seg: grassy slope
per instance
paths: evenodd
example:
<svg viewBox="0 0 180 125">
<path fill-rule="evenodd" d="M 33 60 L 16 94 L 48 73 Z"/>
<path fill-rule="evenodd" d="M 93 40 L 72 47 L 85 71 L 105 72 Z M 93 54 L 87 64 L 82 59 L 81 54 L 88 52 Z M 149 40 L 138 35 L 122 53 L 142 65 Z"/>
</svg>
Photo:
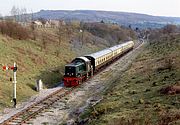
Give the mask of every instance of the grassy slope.
<svg viewBox="0 0 180 125">
<path fill-rule="evenodd" d="M 46 72 L 47 74 L 46 78 L 50 75 L 48 71 L 47 72 L 48 69 L 64 65 L 65 64 L 65 60 L 69 60 L 71 59 L 73 55 L 71 56 L 60 57 L 60 58 L 57 57 L 51 53 L 46 53 L 43 51 L 41 51 L 39 47 L 35 44 L 34 43 L 38 41 L 23 41 L 15 40 L 1 36 L 0 37 L 0 49 L 1 51 L 0 56 L 1 64 L 3 65 L 5 64 L 12 65 L 14 61 L 16 61 L 18 66 L 17 77 L 18 82 L 17 89 L 17 97 L 18 101 L 23 100 L 29 96 L 30 96 L 36 92 L 32 89 L 35 83 L 35 80 L 40 76 L 45 75 L 42 73 Z M 10 106 L 10 102 L 12 93 L 12 84 L 9 80 L 9 79 L 12 75 L 12 71 L 8 71 L 6 72 L 1 70 L 0 72 L 1 76 L 0 83 L 1 83 L 0 92 L 0 103 L 3 107 L 3 105 Z M 59 74 L 54 74 L 57 75 L 50 78 L 55 80 L 51 82 L 57 81 L 57 77 L 60 80 L 58 77 L 63 75 Z M 68 52 L 68 47 L 64 43 L 64 48 L 62 51 Z M 48 80 L 43 80 L 47 82 L 50 80 L 48 77 Z M 70 51 L 69 54 L 71 54 Z"/>
<path fill-rule="evenodd" d="M 91 118 L 90 124 L 95 124 L 124 125 L 133 124 L 137 125 L 142 124 L 146 125 L 149 124 L 165 124 L 169 123 L 174 124 L 180 124 L 180 109 L 180 95 L 164 95 L 159 92 L 160 89 L 169 85 L 176 84 L 180 84 L 180 55 L 180 36 L 177 35 L 172 38 L 161 41 L 162 42 L 158 41 L 150 45 L 145 49 L 144 53 L 140 54 L 136 60 L 132 65 L 129 70 L 126 71 L 104 94 L 104 100 L 100 103 L 93 108 L 95 109 L 90 109 L 82 115 L 82 118 L 87 117 L 87 116 Z M 179 121 L 175 120 L 179 119 Z"/>
</svg>

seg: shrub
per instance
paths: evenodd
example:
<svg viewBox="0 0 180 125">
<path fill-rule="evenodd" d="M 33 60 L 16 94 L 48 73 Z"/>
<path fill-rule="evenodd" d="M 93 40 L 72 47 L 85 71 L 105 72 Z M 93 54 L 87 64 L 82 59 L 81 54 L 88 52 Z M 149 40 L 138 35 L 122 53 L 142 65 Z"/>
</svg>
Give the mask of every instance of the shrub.
<svg viewBox="0 0 180 125">
<path fill-rule="evenodd" d="M 163 33 L 167 34 L 165 33 L 169 34 L 172 33 L 177 32 L 177 28 L 176 25 L 173 25 L 170 24 L 166 25 L 163 29 Z"/>
<path fill-rule="evenodd" d="M 15 39 L 24 40 L 29 38 L 29 33 L 27 29 L 23 27 L 19 24 L 15 22 L 9 21 L 2 21 L 4 22 L 0 22 L 0 31 L 1 33 L 6 35 Z"/>
</svg>

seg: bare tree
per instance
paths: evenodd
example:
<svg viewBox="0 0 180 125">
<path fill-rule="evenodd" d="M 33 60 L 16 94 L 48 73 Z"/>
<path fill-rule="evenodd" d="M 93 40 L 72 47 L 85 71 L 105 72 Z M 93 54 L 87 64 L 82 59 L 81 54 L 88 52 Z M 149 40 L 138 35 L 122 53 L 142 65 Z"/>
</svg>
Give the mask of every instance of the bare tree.
<svg viewBox="0 0 180 125">
<path fill-rule="evenodd" d="M 3 20 L 3 17 L 1 13 L 0 14 L 0 20 Z"/>
<path fill-rule="evenodd" d="M 80 32 L 79 30 L 80 34 L 80 40 L 82 44 L 81 48 L 82 46 L 83 48 L 84 40 L 84 23 L 82 22 L 80 22 Z"/>
<path fill-rule="evenodd" d="M 56 31 L 56 33 L 58 37 L 58 44 L 56 48 L 56 56 L 58 57 L 60 53 L 60 49 L 61 43 L 65 33 L 65 29 L 64 24 L 63 26 L 60 20 L 58 23 L 57 33 Z"/>
<path fill-rule="evenodd" d="M 79 35 L 79 42 L 80 40 L 82 47 L 81 45 L 81 49 L 83 46 L 84 41 L 83 43 L 84 40 L 84 30 L 81 30 L 80 28 Z"/>
<path fill-rule="evenodd" d="M 17 8 L 15 6 L 13 6 L 10 12 L 12 14 L 10 15 L 14 17 L 13 18 L 16 22 L 17 20 L 18 11 Z"/>
<path fill-rule="evenodd" d="M 41 38 L 42 42 L 41 51 L 42 49 L 46 50 L 47 48 L 47 36 L 46 32 L 43 31 L 41 35 L 42 40 Z"/>
<path fill-rule="evenodd" d="M 31 23 L 34 19 L 34 13 L 32 9 L 31 11 L 30 17 Z"/>
<path fill-rule="evenodd" d="M 58 37 L 58 43 L 60 46 L 61 43 L 63 38 L 68 30 L 61 22 L 61 20 L 60 22 L 59 20 L 57 33 Z"/>
<path fill-rule="evenodd" d="M 167 25 L 163 28 L 163 33 L 165 33 L 169 34 L 175 32 L 177 28 L 176 25 L 169 24 Z"/>
<path fill-rule="evenodd" d="M 60 48 L 56 47 L 56 52 L 55 52 L 57 57 L 59 57 L 60 53 Z"/>
<path fill-rule="evenodd" d="M 31 39 L 36 40 L 36 37 L 35 26 L 32 21 L 30 27 L 31 29 L 33 38 Z"/>
<path fill-rule="evenodd" d="M 17 8 L 17 21 L 20 22 L 21 20 L 21 9 L 17 7 L 16 10 Z"/>
<path fill-rule="evenodd" d="M 43 34 L 42 36 L 42 40 L 43 48 L 46 49 L 46 45 L 47 43 L 45 38 Z"/>
<path fill-rule="evenodd" d="M 27 17 L 27 12 L 26 8 L 21 8 L 20 12 L 21 16 L 21 22 L 27 22 L 27 18 L 26 15 Z"/>
<path fill-rule="evenodd" d="M 11 14 L 12 17 L 13 15 L 13 19 L 18 22 L 26 22 L 27 20 L 27 9 L 25 8 L 19 8 L 15 6 L 13 6 L 10 12 Z"/>
</svg>

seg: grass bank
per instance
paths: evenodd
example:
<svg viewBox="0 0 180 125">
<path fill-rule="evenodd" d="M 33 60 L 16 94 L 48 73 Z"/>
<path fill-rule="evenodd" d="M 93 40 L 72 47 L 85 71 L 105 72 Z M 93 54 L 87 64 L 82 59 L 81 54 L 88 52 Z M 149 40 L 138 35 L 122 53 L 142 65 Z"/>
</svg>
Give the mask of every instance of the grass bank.
<svg viewBox="0 0 180 125">
<path fill-rule="evenodd" d="M 176 34 L 165 40 L 161 41 L 155 41 L 150 43 L 146 48 L 144 52 L 139 55 L 128 70 L 124 74 L 120 75 L 118 80 L 116 80 L 110 88 L 103 94 L 104 98 L 103 101 L 98 104 L 94 107 L 87 110 L 81 117 L 82 119 L 86 118 L 90 119 L 89 120 L 88 124 L 95 125 L 101 125 L 105 124 L 112 125 L 141 125 L 139 124 L 145 125 L 158 124 L 162 125 L 171 124 L 176 125 L 180 124 L 180 98 L 179 94 L 175 92 L 171 93 L 170 90 L 165 89 L 166 87 L 171 86 L 180 86 L 180 38 L 179 34 Z"/>
</svg>

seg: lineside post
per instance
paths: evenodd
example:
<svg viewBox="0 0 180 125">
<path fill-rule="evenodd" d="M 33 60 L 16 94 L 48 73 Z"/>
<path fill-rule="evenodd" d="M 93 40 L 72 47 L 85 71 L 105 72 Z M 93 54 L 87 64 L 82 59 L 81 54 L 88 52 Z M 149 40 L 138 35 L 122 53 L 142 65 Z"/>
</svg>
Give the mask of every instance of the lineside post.
<svg viewBox="0 0 180 125">
<path fill-rule="evenodd" d="M 16 87 L 17 81 L 16 76 L 17 66 L 15 62 L 14 61 L 14 66 L 3 66 L 3 70 L 13 70 L 13 81 L 12 79 L 13 87 L 13 100 L 14 104 L 13 107 L 16 108 L 17 101 L 16 100 Z M 10 80 L 11 82 L 11 77 Z"/>
<path fill-rule="evenodd" d="M 91 64 L 91 78 L 94 74 L 93 73 L 93 66 Z"/>
<path fill-rule="evenodd" d="M 16 82 L 17 84 L 16 75 L 17 67 L 15 62 L 14 62 L 13 75 L 13 96 L 14 108 L 16 108 L 17 101 L 16 100 Z"/>
</svg>

